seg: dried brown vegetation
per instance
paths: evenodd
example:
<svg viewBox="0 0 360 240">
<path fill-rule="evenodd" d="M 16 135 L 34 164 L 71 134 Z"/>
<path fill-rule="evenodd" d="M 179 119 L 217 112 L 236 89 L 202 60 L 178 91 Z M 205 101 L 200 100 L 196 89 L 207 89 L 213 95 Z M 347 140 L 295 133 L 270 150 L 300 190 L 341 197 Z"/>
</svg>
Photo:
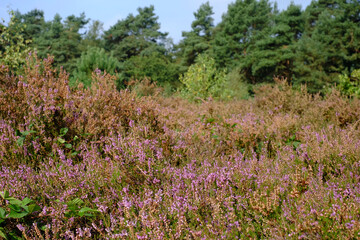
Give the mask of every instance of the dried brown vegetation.
<svg viewBox="0 0 360 240">
<path fill-rule="evenodd" d="M 136 238 L 151 239 L 219 238 L 316 239 L 359 239 L 360 225 L 360 170 L 360 100 L 343 97 L 336 90 L 324 97 L 308 94 L 305 88 L 297 92 L 280 78 L 275 86 L 265 85 L 258 88 L 253 99 L 225 102 L 209 100 L 195 104 L 176 97 L 164 98 L 159 95 L 139 97 L 129 90 L 117 91 L 111 76 L 97 72 L 93 74 L 93 83 L 91 89 L 70 89 L 67 84 L 68 76 L 65 72 L 56 72 L 51 67 L 51 57 L 42 61 L 30 58 L 24 76 L 9 76 L 5 66 L 0 69 L 0 160 L 3 167 L 0 171 L 0 189 L 8 189 L 12 196 L 22 198 L 26 196 L 37 201 L 42 210 L 23 221 L 8 219 L 4 228 L 29 238 L 78 239 L 106 239 Z M 100 210 L 97 215 L 68 217 L 66 202 L 76 198 L 84 199 L 86 206 Z M 50 230 L 42 230 L 32 223 L 36 222 L 41 226 L 51 226 Z M 20 224 L 18 229 L 11 229 Z"/>
</svg>

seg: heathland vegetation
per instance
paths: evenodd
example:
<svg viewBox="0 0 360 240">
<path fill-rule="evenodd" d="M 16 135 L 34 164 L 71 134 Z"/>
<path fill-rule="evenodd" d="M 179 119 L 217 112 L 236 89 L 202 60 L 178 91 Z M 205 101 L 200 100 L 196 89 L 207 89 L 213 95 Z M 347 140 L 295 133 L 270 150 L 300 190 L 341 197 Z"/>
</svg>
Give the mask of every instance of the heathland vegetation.
<svg viewBox="0 0 360 240">
<path fill-rule="evenodd" d="M 281 12 L 266 0 L 238 0 L 230 4 L 220 23 L 215 26 L 211 17 L 212 9 L 209 3 L 202 4 L 195 14 L 191 32 L 183 32 L 183 40 L 175 45 L 160 28 L 152 6 L 138 9 L 138 15 L 130 15 L 102 33 L 101 21 L 92 21 L 85 34 L 79 33 L 90 21 L 84 15 L 67 17 L 64 21 L 58 14 L 50 21 L 45 21 L 41 9 L 24 14 L 15 11 L 10 22 L 0 28 L 0 238 L 10 239 L 360 239 L 360 69 L 360 25 L 360 3 L 354 0 L 314 1 L 304 10 L 293 4 Z"/>
</svg>

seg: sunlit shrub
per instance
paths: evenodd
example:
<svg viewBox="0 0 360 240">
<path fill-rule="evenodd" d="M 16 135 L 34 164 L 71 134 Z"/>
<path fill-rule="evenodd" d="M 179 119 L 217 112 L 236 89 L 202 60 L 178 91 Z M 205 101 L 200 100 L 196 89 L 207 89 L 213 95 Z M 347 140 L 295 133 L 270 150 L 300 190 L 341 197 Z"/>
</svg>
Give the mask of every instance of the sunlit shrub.
<svg viewBox="0 0 360 240">
<path fill-rule="evenodd" d="M 11 10 L 10 15 L 10 21 L 6 27 L 0 23 L 0 64 L 5 65 L 9 67 L 11 71 L 19 71 L 24 64 L 25 64 L 26 58 L 29 53 L 31 49 L 28 45 L 30 42 L 30 40 L 25 40 L 22 34 L 23 30 L 24 30 L 18 22 L 13 12 Z"/>
<path fill-rule="evenodd" d="M 227 89 L 227 93 L 231 98 L 232 99 L 248 99 L 250 96 L 249 92 L 250 90 L 250 85 L 244 81 L 244 78 L 239 71 L 239 69 L 235 69 L 233 70 L 227 74 L 227 81 L 225 87 Z"/>
<path fill-rule="evenodd" d="M 352 72 L 350 76 L 349 76 L 346 74 L 339 75 L 339 83 L 337 87 L 344 95 L 349 96 L 354 96 L 358 98 L 360 98 L 360 69 L 357 69 Z"/>
<path fill-rule="evenodd" d="M 103 72 L 114 75 L 119 69 L 119 63 L 117 59 L 111 55 L 110 56 L 106 53 L 104 49 L 99 48 L 95 47 L 91 47 L 84 51 L 81 56 L 77 61 L 76 67 L 70 80 L 70 86 L 77 86 L 80 82 L 87 88 L 91 86 L 92 78 L 92 73 L 97 69 Z"/>
<path fill-rule="evenodd" d="M 207 55 L 199 55 L 197 59 L 195 64 L 191 65 L 188 70 L 184 75 L 180 77 L 180 81 L 184 84 L 184 88 L 181 91 L 182 95 L 186 98 L 192 101 L 206 100 L 208 97 L 219 98 L 226 98 L 228 92 L 226 89 L 226 74 L 225 70 L 220 70 L 216 69 L 215 64 L 215 60 Z"/>
</svg>

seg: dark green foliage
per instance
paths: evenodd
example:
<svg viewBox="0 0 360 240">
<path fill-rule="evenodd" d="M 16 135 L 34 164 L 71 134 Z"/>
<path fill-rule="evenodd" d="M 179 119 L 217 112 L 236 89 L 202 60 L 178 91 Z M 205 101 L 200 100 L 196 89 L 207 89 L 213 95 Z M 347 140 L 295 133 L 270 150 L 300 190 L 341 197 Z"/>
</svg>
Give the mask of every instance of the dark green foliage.
<svg viewBox="0 0 360 240">
<path fill-rule="evenodd" d="M 141 80 L 145 78 L 150 78 L 154 82 L 158 82 L 160 86 L 168 82 L 176 82 L 178 78 L 178 68 L 175 64 L 171 62 L 169 58 L 159 53 L 154 52 L 150 55 L 140 56 L 134 56 L 129 59 L 121 64 L 121 76 L 118 83 L 118 86 L 121 87 L 125 86 L 131 79 L 136 80 Z"/>
<path fill-rule="evenodd" d="M 42 59 L 49 55 L 54 55 L 54 65 L 59 69 L 62 65 L 70 74 L 71 83 L 82 82 L 86 87 L 90 85 L 91 74 L 96 68 L 117 75 L 117 86 L 122 89 L 133 79 L 147 79 L 160 85 L 174 86 L 179 83 L 179 74 L 185 73 L 199 55 L 207 54 L 215 60 L 217 70 L 226 68 L 231 75 L 227 81 L 229 85 L 241 86 L 238 90 L 248 83 L 256 84 L 266 82 L 273 82 L 274 76 L 286 78 L 295 88 L 305 84 L 311 93 L 324 92 L 339 81 L 338 74 L 349 74 L 360 67 L 360 2 L 352 0 L 315 0 L 302 12 L 301 7 L 291 3 L 286 10 L 279 12 L 275 4 L 268 0 L 236 0 L 227 7 L 229 8 L 218 25 L 214 26 L 213 9 L 208 2 L 201 4 L 195 14 L 190 31 L 182 33 L 183 38 L 175 48 L 171 39 L 167 37 L 167 33 L 160 31 L 160 24 L 153 6 L 138 8 L 136 14 L 131 14 L 121 20 L 104 32 L 101 21 L 92 21 L 90 25 L 84 13 L 78 16 L 71 15 L 63 20 L 58 14 L 50 21 L 45 21 L 43 11 L 35 9 L 25 14 L 15 11 L 14 20 L 10 25 L 0 24 L 0 42 L 1 62 L 11 66 L 14 71 L 21 69 L 30 48 L 35 48 Z"/>
<path fill-rule="evenodd" d="M 167 33 L 159 32 L 160 26 L 157 17 L 154 12 L 154 6 L 138 8 L 138 15 L 135 16 L 131 14 L 125 19 L 118 22 L 107 31 L 105 33 L 105 43 L 106 49 L 113 52 L 115 57 L 121 62 L 121 77 L 117 85 L 121 88 L 127 85 L 131 79 L 142 79 L 148 77 L 161 84 L 167 81 L 172 82 L 177 80 L 178 73 L 177 69 L 172 62 L 171 53 L 165 46 L 170 42 L 166 39 Z"/>
<path fill-rule="evenodd" d="M 321 0 L 319 1 L 313 1 L 307 8 L 305 12 L 305 32 L 296 47 L 298 57 L 294 69 L 296 73 L 295 83 L 298 85 L 306 83 L 310 92 L 316 92 L 321 91 L 327 88 L 335 82 L 338 74 L 342 72 L 348 73 L 355 69 L 360 67 L 359 61 L 360 35 L 359 17 L 360 15 L 360 2 L 356 1 L 349 1 L 339 0 L 325 1 Z"/>
<path fill-rule="evenodd" d="M 18 21 L 18 24 L 22 26 L 23 30 L 24 29 L 22 34 L 23 34 L 25 40 L 32 40 L 40 36 L 43 30 L 45 22 L 44 16 L 44 12 L 42 10 L 34 9 L 25 14 L 22 14 L 18 11 L 16 11 L 14 16 L 15 16 Z"/>
<path fill-rule="evenodd" d="M 273 8 L 268 0 L 262 0 L 258 1 L 254 0 L 238 0 L 229 5 L 227 13 L 223 15 L 222 22 L 214 29 L 214 39 L 212 43 L 212 54 L 219 66 L 231 68 L 239 64 L 240 61 L 249 54 L 249 47 L 265 36 L 270 30 L 273 17 Z M 245 70 L 247 75 L 249 70 Z"/>
<path fill-rule="evenodd" d="M 97 69 L 104 71 L 111 74 L 115 74 L 119 69 L 120 64 L 117 59 L 110 54 L 110 55 L 105 52 L 105 50 L 97 47 L 90 47 L 86 51 L 82 53 L 80 58 L 77 61 L 76 68 L 73 73 L 73 75 L 70 80 L 70 84 L 74 86 L 81 82 L 85 87 L 89 87 L 91 84 L 91 77 L 93 72 Z"/>
<path fill-rule="evenodd" d="M 99 213 L 99 210 L 90 208 L 88 207 L 81 207 L 84 205 L 84 201 L 78 198 L 76 198 L 63 204 L 67 206 L 67 210 L 65 213 L 65 217 L 69 218 L 74 217 L 93 217 L 95 213 Z M 57 202 L 61 203 L 58 199 Z"/>
<path fill-rule="evenodd" d="M 33 134 L 31 133 L 35 133 L 37 132 L 33 130 L 23 131 L 22 132 L 18 130 L 16 130 L 16 136 L 18 136 L 19 137 L 16 142 L 17 142 L 18 146 L 23 146 L 25 140 L 27 136 Z M 29 128 L 31 129 L 32 125 L 31 127 L 31 124 Z"/>
<path fill-rule="evenodd" d="M 164 44 L 167 33 L 163 33 L 159 31 L 160 25 L 158 22 L 158 18 L 154 12 L 154 6 L 149 6 L 151 7 L 138 8 L 138 15 L 135 16 L 131 14 L 125 19 L 118 22 L 107 31 L 105 33 L 105 45 L 107 50 L 114 52 L 114 56 L 118 58 L 120 61 L 124 61 L 134 56 L 143 55 L 151 55 L 152 52 L 160 52 L 165 53 L 166 50 Z"/>
<path fill-rule="evenodd" d="M 257 83 L 265 81 L 270 82 L 273 80 L 273 76 L 281 76 L 285 77 L 290 81 L 292 78 L 293 72 L 293 64 L 296 54 L 294 47 L 294 43 L 298 41 L 303 31 L 303 18 L 301 8 L 302 7 L 291 4 L 286 10 L 275 16 L 274 20 L 274 24 L 269 31 L 268 30 L 262 39 L 257 40 L 254 44 L 250 45 L 248 53 L 244 56 L 242 61 L 240 61 L 239 66 L 247 79 L 253 79 L 253 81 Z"/>
<path fill-rule="evenodd" d="M 7 205 L 8 211 L 2 208 L 0 208 L 0 220 L 3 220 L 7 218 L 22 218 L 36 211 L 40 210 L 39 206 L 33 203 L 33 201 L 28 198 L 24 198 L 23 200 L 20 200 L 9 196 L 9 192 L 5 190 L 4 192 L 0 192 L 1 197 L 10 203 Z"/>
<path fill-rule="evenodd" d="M 182 32 L 182 35 L 184 38 L 180 43 L 178 47 L 180 50 L 179 55 L 181 59 L 181 64 L 188 67 L 194 63 L 197 56 L 203 53 L 209 49 L 210 45 L 210 41 L 212 37 L 212 31 L 214 27 L 214 19 L 211 17 L 214 13 L 212 8 L 207 1 L 206 3 L 202 4 L 198 10 L 194 13 L 195 19 L 191 24 L 192 30 L 188 32 Z"/>
<path fill-rule="evenodd" d="M 83 28 L 89 21 L 83 12 L 79 17 L 72 15 L 67 17 L 63 23 L 62 18 L 57 14 L 52 21 L 46 23 L 43 32 L 40 37 L 35 39 L 35 43 L 37 47 L 39 56 L 45 58 L 49 54 L 54 56 L 54 63 L 56 67 L 63 66 L 69 73 L 74 69 L 76 62 L 76 58 L 80 57 L 81 54 L 80 45 L 79 45 L 82 39 L 79 30 Z"/>
</svg>

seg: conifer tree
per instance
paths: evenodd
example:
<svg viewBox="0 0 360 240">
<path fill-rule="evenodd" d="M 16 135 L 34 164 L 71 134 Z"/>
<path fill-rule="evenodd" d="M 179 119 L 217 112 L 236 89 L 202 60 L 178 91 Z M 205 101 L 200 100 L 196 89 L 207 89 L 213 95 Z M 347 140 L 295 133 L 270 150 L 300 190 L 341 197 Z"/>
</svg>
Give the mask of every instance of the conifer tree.
<svg viewBox="0 0 360 240">
<path fill-rule="evenodd" d="M 279 76 L 286 77 L 290 82 L 293 74 L 293 63 L 296 57 L 295 44 L 300 38 L 303 31 L 303 17 L 301 7 L 291 4 L 287 9 L 278 14 L 274 18 L 274 24 L 263 38 L 258 40 L 252 45 L 250 45 L 248 53 L 239 64 L 240 69 L 247 74 L 246 78 L 254 78 L 256 83 L 266 81 L 271 82 L 274 76 Z"/>
<path fill-rule="evenodd" d="M 180 43 L 178 47 L 180 50 L 178 55 L 180 56 L 182 65 L 187 67 L 191 65 L 195 62 L 196 57 L 201 54 L 208 50 L 210 46 L 210 41 L 212 37 L 212 32 L 214 25 L 214 20 L 212 16 L 214 12 L 208 1 L 200 6 L 198 10 L 194 13 L 195 19 L 191 24 L 192 30 L 188 32 L 184 31 L 181 33 L 184 38 Z"/>
<path fill-rule="evenodd" d="M 118 58 L 120 61 L 124 61 L 134 56 L 141 55 L 151 55 L 153 51 L 165 53 L 165 49 L 164 44 L 167 34 L 159 31 L 160 27 L 160 24 L 157 17 L 154 12 L 154 6 L 149 6 L 151 7 L 138 8 L 138 15 L 135 16 L 131 14 L 124 20 L 120 20 L 104 34 L 106 50 L 114 52 L 114 56 Z"/>
<path fill-rule="evenodd" d="M 23 29 L 22 33 L 25 40 L 30 40 L 33 42 L 34 39 L 38 37 L 42 34 L 45 22 L 44 16 L 44 12 L 42 10 L 34 9 L 25 14 L 21 14 L 19 11 L 15 11 L 14 15 L 17 20 L 17 22 Z"/>
<path fill-rule="evenodd" d="M 218 66 L 232 68 L 238 65 L 240 61 L 249 54 L 249 47 L 256 43 L 258 40 L 262 39 L 269 29 L 273 21 L 273 8 L 268 0 L 236 0 L 235 2 L 229 5 L 227 13 L 223 15 L 222 21 L 214 30 L 214 39 L 212 42 L 212 47 L 211 54 L 215 59 Z M 251 75 L 246 68 L 246 75 Z"/>
<path fill-rule="evenodd" d="M 349 73 L 353 70 L 360 67 L 360 27 L 359 23 L 360 13 L 360 1 L 331 0 L 314 1 L 306 8 L 305 15 L 305 31 L 302 38 L 297 45 L 297 59 L 295 65 L 296 79 L 295 84 L 307 84 L 309 90 L 313 92 L 322 91 L 337 81 L 339 73 Z"/>
<path fill-rule="evenodd" d="M 58 67 L 63 66 L 68 72 L 72 72 L 75 67 L 76 60 L 81 54 L 80 43 L 82 39 L 79 31 L 88 23 L 89 19 L 86 19 L 85 14 L 83 13 L 78 17 L 72 15 L 67 17 L 63 23 L 61 18 L 59 14 L 56 14 L 53 20 L 45 23 L 45 26 L 43 32 L 39 37 L 35 39 L 35 43 L 40 57 L 45 57 L 49 54 L 54 56 L 54 64 Z"/>
<path fill-rule="evenodd" d="M 104 49 L 96 47 L 90 47 L 80 55 L 82 56 L 77 60 L 76 68 L 73 73 L 73 75 L 70 80 L 70 84 L 74 86 L 81 82 L 85 87 L 89 87 L 91 85 L 92 73 L 97 69 L 101 70 L 100 71 L 112 74 L 116 74 L 119 70 L 120 65 L 117 59 L 111 55 L 107 54 Z"/>
<path fill-rule="evenodd" d="M 166 38 L 167 34 L 160 31 L 160 24 L 157 17 L 154 12 L 154 6 L 138 8 L 138 14 L 135 16 L 131 14 L 125 19 L 119 21 L 106 32 L 104 36 L 106 49 L 114 53 L 114 55 L 120 62 L 120 69 L 121 73 L 118 87 L 123 87 L 132 79 L 140 79 L 146 77 L 150 77 L 153 81 L 157 81 L 161 83 L 165 81 L 175 81 L 178 75 L 177 68 L 173 65 L 171 55 L 166 45 L 170 41 Z"/>
</svg>

